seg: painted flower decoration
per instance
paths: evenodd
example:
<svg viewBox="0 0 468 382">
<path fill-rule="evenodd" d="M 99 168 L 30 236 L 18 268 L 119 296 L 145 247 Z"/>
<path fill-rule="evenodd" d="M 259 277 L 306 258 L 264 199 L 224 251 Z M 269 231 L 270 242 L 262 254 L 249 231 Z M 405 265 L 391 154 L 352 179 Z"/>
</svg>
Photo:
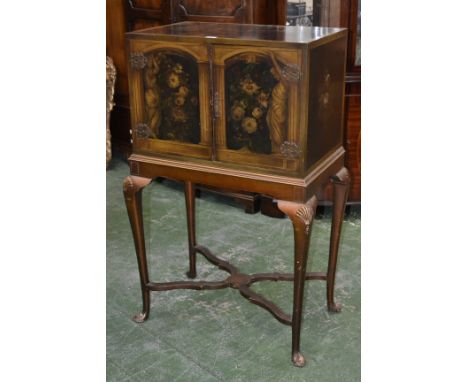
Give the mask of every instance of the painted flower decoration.
<svg viewBox="0 0 468 382">
<path fill-rule="evenodd" d="M 245 109 L 240 106 L 234 106 L 231 110 L 231 116 L 234 121 L 239 121 L 243 119 L 245 115 Z"/>
<path fill-rule="evenodd" d="M 179 122 L 184 122 L 186 119 L 186 115 L 182 107 L 174 107 L 172 110 L 172 117 L 174 121 Z"/>
<path fill-rule="evenodd" d="M 189 91 L 189 89 L 185 86 L 180 86 L 180 88 L 178 90 L 178 94 L 183 97 L 186 97 L 188 95 Z"/>
<path fill-rule="evenodd" d="M 254 133 L 257 129 L 257 122 L 254 118 L 250 117 L 247 117 L 243 119 L 242 124 L 242 128 L 249 134 L 250 134 Z"/>
<path fill-rule="evenodd" d="M 261 108 L 257 107 L 255 107 L 252 112 L 252 116 L 257 119 L 261 118 L 263 114 L 263 112 Z"/>
<path fill-rule="evenodd" d="M 178 63 L 174 66 L 173 71 L 178 74 L 179 74 L 183 72 L 183 66 L 179 63 Z"/>
<path fill-rule="evenodd" d="M 175 99 L 175 104 L 178 106 L 183 106 L 185 102 L 185 98 L 182 96 L 177 96 Z"/>
<path fill-rule="evenodd" d="M 187 57 L 174 53 L 158 51 L 146 54 L 147 62 L 142 74 L 145 105 L 144 111 L 145 119 L 154 138 L 164 140 L 173 140 L 181 142 L 199 143 L 201 136 L 199 101 L 199 89 L 197 64 Z M 140 135 L 146 135 L 150 138 L 149 133 L 142 131 Z"/>
<path fill-rule="evenodd" d="M 170 88 L 177 88 L 180 84 L 180 80 L 179 76 L 176 73 L 172 73 L 168 76 L 167 83 Z"/>
<path fill-rule="evenodd" d="M 258 92 L 260 88 L 257 84 L 250 79 L 248 78 L 241 80 L 241 87 L 244 92 L 249 95 L 252 95 Z"/>
<path fill-rule="evenodd" d="M 240 99 L 242 100 L 235 101 L 235 105 L 237 106 L 237 105 L 245 109 L 246 107 L 247 109 L 247 103 L 246 99 Z"/>
</svg>

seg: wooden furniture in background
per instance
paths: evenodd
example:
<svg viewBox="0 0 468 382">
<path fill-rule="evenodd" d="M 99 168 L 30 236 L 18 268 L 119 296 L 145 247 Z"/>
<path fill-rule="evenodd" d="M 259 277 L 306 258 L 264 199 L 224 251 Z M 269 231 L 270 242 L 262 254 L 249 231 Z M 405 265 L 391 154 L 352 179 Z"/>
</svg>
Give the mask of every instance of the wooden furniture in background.
<svg viewBox="0 0 468 382">
<path fill-rule="evenodd" d="M 114 106 L 114 96 L 116 75 L 116 71 L 115 66 L 111 58 L 107 56 L 106 59 L 106 169 L 110 162 L 112 157 L 111 144 L 110 119 L 111 112 Z"/>
<path fill-rule="evenodd" d="M 124 181 L 124 193 L 136 249 L 144 309 L 133 319 L 140 323 L 148 319 L 150 311 L 150 292 L 177 289 L 210 289 L 235 288 L 250 301 L 266 309 L 282 323 L 292 327 L 292 361 L 295 366 L 303 367 L 306 361 L 300 350 L 300 340 L 304 285 L 305 280 L 324 280 L 327 286 L 326 299 L 329 312 L 339 312 L 341 308 L 333 299 L 339 239 L 349 184 L 349 174 L 344 166 L 343 129 L 344 84 L 347 31 L 337 28 L 301 28 L 293 27 L 185 22 L 129 33 L 129 76 L 133 153 L 129 158 L 131 175 Z M 294 229 L 294 257 L 292 274 L 266 273 L 249 275 L 241 273 L 237 268 L 214 255 L 206 248 L 197 244 L 195 232 L 195 184 L 266 195 L 276 200 L 278 208 L 291 219 Z M 145 186 L 158 177 L 174 179 L 185 183 L 189 245 L 189 278 L 196 278 L 196 253 L 231 275 L 221 281 L 182 281 L 157 283 L 149 280 L 143 225 L 141 192 Z M 326 272 L 306 272 L 310 235 L 317 204 L 317 192 L 328 183 L 333 184 L 334 200 L 328 267 Z M 262 281 L 294 281 L 292 316 L 286 313 L 272 302 L 250 289 L 251 284 Z"/>
</svg>

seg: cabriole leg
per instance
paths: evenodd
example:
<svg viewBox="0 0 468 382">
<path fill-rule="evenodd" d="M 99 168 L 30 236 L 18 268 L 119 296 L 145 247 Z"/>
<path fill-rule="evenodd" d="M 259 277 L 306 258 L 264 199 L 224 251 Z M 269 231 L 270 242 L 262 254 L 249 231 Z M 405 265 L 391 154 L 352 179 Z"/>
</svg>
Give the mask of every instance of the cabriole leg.
<svg viewBox="0 0 468 382">
<path fill-rule="evenodd" d="M 330 312 L 341 312 L 341 305 L 334 301 L 334 291 L 336 271 L 337 259 L 342 223 L 343 221 L 349 186 L 350 179 L 348 170 L 343 167 L 336 175 L 331 178 L 331 182 L 333 183 L 333 211 L 331 232 L 328 267 L 327 274 L 327 307 Z"/>
<path fill-rule="evenodd" d="M 134 176 L 128 176 L 124 181 L 123 188 L 126 206 L 132 230 L 137 258 L 140 277 L 143 305 L 142 312 L 133 317 L 133 321 L 140 323 L 148 319 L 150 311 L 150 291 L 147 287 L 149 280 L 146 254 L 142 212 L 142 189 L 151 182 L 151 179 Z"/>
<path fill-rule="evenodd" d="M 192 279 L 196 277 L 196 253 L 195 248 L 196 244 L 195 227 L 195 189 L 194 184 L 190 181 L 185 181 L 185 194 L 187 217 L 188 238 L 189 244 L 189 271 L 187 272 L 187 276 Z"/>
<path fill-rule="evenodd" d="M 294 240 L 295 244 L 294 253 L 294 291 L 293 304 L 292 327 L 292 361 L 295 366 L 302 367 L 305 365 L 305 358 L 300 352 L 300 338 L 304 287 L 311 230 L 312 223 L 314 218 L 318 199 L 314 196 L 305 204 L 296 203 L 284 201 L 278 201 L 278 208 L 288 216 L 292 222 L 294 229 Z"/>
</svg>

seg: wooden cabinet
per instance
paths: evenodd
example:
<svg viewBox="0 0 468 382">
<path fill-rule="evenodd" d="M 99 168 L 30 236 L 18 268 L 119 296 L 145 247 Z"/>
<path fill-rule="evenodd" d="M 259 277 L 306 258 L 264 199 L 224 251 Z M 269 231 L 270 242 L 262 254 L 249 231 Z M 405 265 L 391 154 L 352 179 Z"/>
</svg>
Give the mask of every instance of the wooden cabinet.
<svg viewBox="0 0 468 382">
<path fill-rule="evenodd" d="M 303 367 L 306 360 L 300 349 L 300 337 L 305 280 L 326 281 L 326 298 L 328 311 L 338 313 L 342 307 L 333 299 L 339 241 L 349 183 L 349 174 L 344 166 L 343 125 L 347 31 L 340 28 L 311 28 L 213 23 L 183 22 L 128 33 L 130 103 L 132 112 L 132 130 L 133 152 L 129 158 L 131 175 L 124 180 L 124 195 L 135 244 L 142 295 L 142 311 L 133 318 L 139 324 L 148 319 L 150 312 L 150 292 L 177 289 L 201 290 L 235 288 L 250 301 L 268 310 L 278 321 L 292 327 L 291 360 L 295 366 Z M 249 275 L 216 256 L 207 248 L 197 243 L 195 225 L 195 184 L 260 194 L 276 199 L 278 208 L 292 221 L 294 237 L 293 273 L 264 273 Z M 191 280 L 197 277 L 196 261 L 198 254 L 229 274 L 223 281 L 188 281 L 150 282 L 146 255 L 142 211 L 142 189 L 158 176 L 184 182 L 187 217 L 189 270 L 186 274 Z M 329 251 L 329 263 L 326 272 L 306 272 L 311 230 L 318 201 L 317 194 L 328 182 L 334 186 L 334 198 Z M 279 281 L 294 281 L 292 314 L 287 313 L 263 296 L 249 288 L 254 282 Z"/>
<path fill-rule="evenodd" d="M 148 319 L 150 312 L 150 292 L 177 289 L 201 290 L 235 288 L 250 301 L 268 310 L 278 321 L 292 327 L 291 360 L 295 366 L 303 367 L 306 359 L 300 350 L 300 337 L 305 280 L 326 281 L 326 298 L 328 311 L 337 313 L 342 309 L 334 298 L 334 290 L 339 239 L 349 184 L 349 174 L 344 166 L 343 125 L 347 31 L 340 28 L 314 28 L 190 22 L 182 22 L 128 33 L 130 103 L 132 112 L 132 130 L 133 152 L 129 158 L 131 175 L 124 180 L 124 195 L 136 249 L 142 296 L 142 311 L 133 318 L 139 324 Z M 288 216 L 293 225 L 294 243 L 293 273 L 265 273 L 248 275 L 216 256 L 207 248 L 197 243 L 195 225 L 195 184 L 222 189 L 235 190 L 264 195 L 276 200 L 279 210 Z M 196 281 L 150 282 L 145 247 L 142 211 L 142 189 L 158 176 L 184 182 L 187 217 L 189 270 L 186 277 L 193 279 L 197 276 L 196 257 L 200 255 L 230 275 L 220 281 Z M 328 183 L 333 184 L 334 198 L 329 251 L 329 263 L 326 272 L 306 272 L 311 230 L 318 202 L 317 193 Z M 249 288 L 254 282 L 279 281 L 294 281 L 292 314 L 288 314 L 271 301 Z"/>
<path fill-rule="evenodd" d="M 124 33 L 129 31 L 186 20 L 198 20 L 209 21 L 285 25 L 287 13 L 286 1 L 262 0 L 203 1 L 199 0 L 107 0 L 107 54 L 113 58 L 117 69 L 117 75 L 115 101 L 116 105 L 111 114 L 112 147 L 129 154 L 131 149 L 129 130 L 131 125 L 128 90 L 127 62 L 125 57 L 126 51 Z M 314 0 L 306 2 L 313 6 L 309 18 L 313 25 L 331 27 L 348 27 L 348 39 L 344 126 L 344 143 L 346 151 L 346 165 L 350 170 L 352 178 L 349 199 L 350 203 L 359 203 L 361 198 L 360 185 L 360 109 L 360 0 Z M 331 200 L 331 189 L 322 198 Z"/>
<path fill-rule="evenodd" d="M 112 144 L 120 151 L 129 154 L 131 149 L 130 140 L 130 117 L 128 93 L 128 69 L 126 59 L 125 32 L 183 21 L 209 21 L 231 23 L 285 24 L 285 1 L 265 0 L 222 0 L 212 1 L 190 0 L 107 0 L 107 45 L 107 55 L 113 58 L 117 69 L 117 75 L 115 101 L 115 106 L 111 116 Z"/>
<path fill-rule="evenodd" d="M 183 22 L 176 24 L 128 33 L 130 94 L 131 98 L 133 153 L 148 155 L 169 155 L 178 157 L 214 161 L 225 166 L 292 177 L 303 177 L 325 160 L 343 153 L 343 104 L 347 35 L 345 30 L 336 28 L 310 28 L 249 26 L 233 24 Z"/>
</svg>

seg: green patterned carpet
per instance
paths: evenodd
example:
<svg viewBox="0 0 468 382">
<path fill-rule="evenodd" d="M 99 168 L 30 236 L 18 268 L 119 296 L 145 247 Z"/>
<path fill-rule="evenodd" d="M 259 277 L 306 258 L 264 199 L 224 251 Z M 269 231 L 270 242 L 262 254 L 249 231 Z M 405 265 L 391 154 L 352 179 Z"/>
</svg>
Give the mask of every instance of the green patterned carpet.
<svg viewBox="0 0 468 382">
<path fill-rule="evenodd" d="M 122 182 L 129 172 L 127 164 L 121 159 L 114 159 L 107 174 L 107 381 L 118 381 L 206 382 L 213 381 L 277 381 L 358 382 L 360 376 L 360 217 L 346 218 L 343 228 L 336 284 L 336 299 L 344 306 L 341 314 L 329 314 L 326 309 L 325 283 L 321 281 L 306 282 L 301 349 L 307 360 L 305 368 L 295 368 L 290 360 L 291 328 L 278 322 L 270 313 L 246 300 L 234 289 L 203 291 L 182 290 L 152 293 L 152 309 L 150 319 L 142 324 L 135 324 L 130 318 L 142 308 L 136 257 L 122 192 Z M 197 242 L 211 249 L 214 254 L 230 261 L 245 273 L 276 271 L 292 272 L 293 240 L 292 225 L 288 219 L 275 219 L 258 214 L 248 215 L 230 199 L 205 194 L 196 200 Z M 188 269 L 187 235 L 185 217 L 185 202 L 181 185 L 166 181 L 152 184 L 143 191 L 144 221 L 151 280 L 157 282 L 183 280 Z M 325 271 L 331 218 L 326 215 L 313 223 L 308 271 Z M 254 290 L 260 292 L 288 312 L 292 310 L 292 282 L 263 282 L 255 285 Z M 197 261 L 198 280 L 221 280 L 227 276 L 198 254 Z"/>
</svg>

